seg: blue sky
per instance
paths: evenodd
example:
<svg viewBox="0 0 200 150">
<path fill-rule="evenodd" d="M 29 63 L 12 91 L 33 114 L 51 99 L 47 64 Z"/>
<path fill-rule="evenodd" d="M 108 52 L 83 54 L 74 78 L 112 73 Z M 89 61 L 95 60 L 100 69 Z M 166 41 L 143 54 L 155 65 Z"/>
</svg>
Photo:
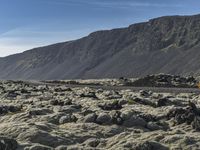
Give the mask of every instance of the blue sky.
<svg viewBox="0 0 200 150">
<path fill-rule="evenodd" d="M 138 22 L 146 21 L 151 18 L 168 15 L 185 15 L 200 14 L 200 0 L 0 0 L 0 57 L 6 56 L 11 54 L 20 52 L 36 47 L 79 38 L 87 35 L 91 32 L 98 30 L 115 28 L 128 26 L 129 25 Z"/>
</svg>

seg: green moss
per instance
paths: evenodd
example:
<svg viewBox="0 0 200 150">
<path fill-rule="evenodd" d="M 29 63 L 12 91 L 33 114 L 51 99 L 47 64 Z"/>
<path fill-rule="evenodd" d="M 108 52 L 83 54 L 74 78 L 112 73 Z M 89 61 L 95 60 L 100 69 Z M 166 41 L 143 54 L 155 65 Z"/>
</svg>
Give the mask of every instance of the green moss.
<svg viewBox="0 0 200 150">
<path fill-rule="evenodd" d="M 118 100 L 114 100 L 112 103 L 114 104 L 112 105 L 118 105 L 119 103 L 119 101 Z"/>
<path fill-rule="evenodd" d="M 128 101 L 128 105 L 132 105 L 136 103 L 134 100 L 130 99 Z"/>
</svg>

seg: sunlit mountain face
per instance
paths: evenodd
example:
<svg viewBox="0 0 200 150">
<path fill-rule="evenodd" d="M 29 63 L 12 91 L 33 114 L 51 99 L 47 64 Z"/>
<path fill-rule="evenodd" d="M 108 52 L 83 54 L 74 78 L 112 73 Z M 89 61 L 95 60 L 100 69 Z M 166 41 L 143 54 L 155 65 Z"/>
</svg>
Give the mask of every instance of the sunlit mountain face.
<svg viewBox="0 0 200 150">
<path fill-rule="evenodd" d="M 126 28 L 121 28 L 109 30 L 99 31 L 90 34 L 90 35 L 80 39 L 33 49 L 20 54 L 14 55 L 0 59 L 0 69 L 5 71 L 0 72 L 0 78 L 5 79 L 38 79 L 36 80 L 58 79 L 85 78 L 83 79 L 96 78 L 118 78 L 122 76 L 127 77 L 138 77 L 158 73 L 165 73 L 187 75 L 198 75 L 200 69 L 198 64 L 199 60 L 200 24 L 200 18 L 199 14 L 194 16 L 173 16 L 151 19 L 151 21 L 134 24 Z"/>
</svg>

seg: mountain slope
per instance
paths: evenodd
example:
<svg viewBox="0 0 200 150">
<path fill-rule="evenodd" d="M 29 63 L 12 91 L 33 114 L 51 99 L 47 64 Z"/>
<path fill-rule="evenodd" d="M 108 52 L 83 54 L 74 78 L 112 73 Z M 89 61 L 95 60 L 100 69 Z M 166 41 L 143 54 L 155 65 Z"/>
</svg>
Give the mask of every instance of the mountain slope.
<svg viewBox="0 0 200 150">
<path fill-rule="evenodd" d="M 124 76 L 127 77 L 136 77 L 154 73 L 167 73 L 187 75 L 192 74 L 199 75 L 200 71 L 200 15 L 196 15 L 194 16 L 180 16 L 164 17 L 153 19 L 147 22 L 135 24 L 125 28 L 102 31 L 95 32 L 86 37 L 78 40 L 55 44 L 49 46 L 32 49 L 23 53 L 10 56 L 4 58 L 0 58 L 0 79 L 62 79 L 85 78 L 108 78 Z"/>
</svg>

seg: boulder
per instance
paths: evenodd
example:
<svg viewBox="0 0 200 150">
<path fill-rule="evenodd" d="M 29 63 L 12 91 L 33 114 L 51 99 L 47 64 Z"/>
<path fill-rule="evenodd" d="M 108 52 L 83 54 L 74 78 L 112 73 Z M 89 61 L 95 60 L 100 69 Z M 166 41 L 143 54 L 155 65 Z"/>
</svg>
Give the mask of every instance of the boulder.
<svg viewBox="0 0 200 150">
<path fill-rule="evenodd" d="M 86 115 L 83 122 L 88 123 L 95 122 L 97 117 L 98 116 L 94 113 L 93 113 Z"/>
<path fill-rule="evenodd" d="M 178 124 L 186 123 L 190 125 L 193 124 L 193 127 L 198 130 L 199 119 L 200 115 L 200 111 L 196 106 L 194 103 L 190 102 L 189 101 L 189 106 L 185 108 L 177 108 L 173 109 L 168 112 L 167 117 L 169 119 L 173 118 L 174 119 L 174 123 L 177 125 Z"/>
<path fill-rule="evenodd" d="M 91 138 L 87 140 L 84 142 L 84 145 L 95 148 L 96 147 L 98 146 L 100 142 L 99 139 L 93 138 Z"/>
<path fill-rule="evenodd" d="M 0 137 L 0 150 L 16 150 L 18 148 L 18 144 L 16 140 L 5 137 Z"/>
<path fill-rule="evenodd" d="M 5 114 L 11 112 L 13 113 L 21 111 L 22 107 L 20 106 L 14 105 L 16 106 L 12 105 L 1 105 L 0 108 L 0 114 Z"/>
<path fill-rule="evenodd" d="M 57 147 L 56 146 L 55 150 L 68 150 L 68 146 L 62 145 Z"/>
<path fill-rule="evenodd" d="M 133 116 L 127 120 L 124 120 L 123 125 L 123 126 L 130 127 L 136 126 L 141 127 L 146 127 L 147 123 L 144 119 L 141 118 L 136 116 Z"/>
<path fill-rule="evenodd" d="M 140 96 L 144 97 L 148 97 L 151 96 L 152 92 L 143 90 L 140 90 L 139 92 Z"/>
<path fill-rule="evenodd" d="M 33 109 L 29 110 L 29 115 L 34 116 L 41 115 L 45 115 L 53 113 L 52 112 L 52 111 L 46 108 L 35 108 L 37 109 Z"/>
<path fill-rule="evenodd" d="M 113 124 L 122 125 L 123 123 L 123 118 L 121 116 L 121 112 L 119 111 L 114 111 L 110 112 L 111 119 Z"/>
<path fill-rule="evenodd" d="M 72 105 L 72 100 L 68 99 L 64 100 L 52 100 L 48 103 L 50 103 L 50 105 L 56 106 L 57 105 L 61 106 L 68 105 Z"/>
<path fill-rule="evenodd" d="M 155 122 L 148 122 L 147 124 L 147 128 L 152 131 L 163 129 Z"/>
<path fill-rule="evenodd" d="M 96 122 L 99 124 L 110 124 L 111 122 L 111 116 L 109 114 L 105 113 L 100 113 L 97 117 Z"/>
<path fill-rule="evenodd" d="M 137 144 L 137 145 L 133 147 L 133 150 L 169 150 L 169 148 L 159 143 L 152 141 L 145 141 L 145 142 Z"/>
<path fill-rule="evenodd" d="M 68 114 L 64 116 L 63 116 L 59 119 L 59 123 L 62 124 L 68 123 L 71 122 L 76 122 L 77 120 L 77 118 L 73 115 Z"/>
<path fill-rule="evenodd" d="M 195 116 L 193 121 L 192 124 L 193 129 L 197 130 L 195 131 L 200 131 L 200 116 Z"/>
<path fill-rule="evenodd" d="M 122 105 L 120 104 L 118 100 L 115 100 L 117 101 L 103 103 L 103 104 L 98 105 L 101 109 L 106 110 L 118 110 L 122 109 Z"/>
<path fill-rule="evenodd" d="M 88 92 L 80 94 L 80 97 L 85 97 L 97 99 L 99 98 L 97 97 L 95 92 Z"/>
<path fill-rule="evenodd" d="M 27 150 L 53 150 L 53 148 L 46 146 L 38 144 L 36 144 L 28 148 L 25 149 Z"/>
<path fill-rule="evenodd" d="M 28 130 L 21 133 L 17 136 L 17 139 L 21 140 L 20 141 L 32 143 L 37 143 L 42 145 L 49 146 L 54 148 L 60 145 L 67 144 L 72 144 L 72 143 L 71 139 L 63 138 L 65 137 L 60 137 L 59 135 L 55 135 L 51 134 L 48 132 L 46 132 L 42 130 L 41 130 L 32 128 Z"/>
</svg>

